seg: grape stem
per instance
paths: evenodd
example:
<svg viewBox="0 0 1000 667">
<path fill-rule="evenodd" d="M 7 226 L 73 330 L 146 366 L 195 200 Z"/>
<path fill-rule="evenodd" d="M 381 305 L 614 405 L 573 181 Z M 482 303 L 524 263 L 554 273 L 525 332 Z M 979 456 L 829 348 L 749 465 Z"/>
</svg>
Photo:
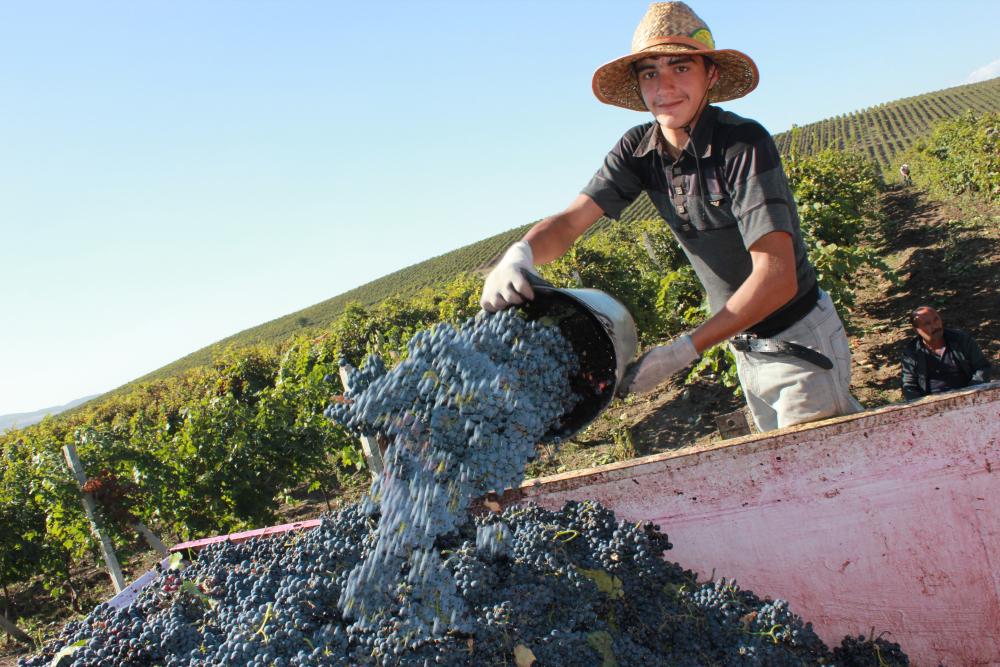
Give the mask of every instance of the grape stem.
<svg viewBox="0 0 1000 667">
<path fill-rule="evenodd" d="M 264 630 L 267 623 L 270 619 L 272 614 L 272 604 L 268 603 L 266 608 L 265 615 L 260 627 L 258 629 L 254 634 L 256 635 L 259 634 L 263 637 L 263 641 L 266 645 L 269 640 L 267 635 Z"/>
<path fill-rule="evenodd" d="M 776 633 L 778 630 L 784 628 L 784 625 L 780 624 L 775 624 L 768 631 L 764 632 L 755 632 L 750 634 L 755 636 L 770 637 L 774 644 L 779 644 L 779 639 Z"/>
</svg>

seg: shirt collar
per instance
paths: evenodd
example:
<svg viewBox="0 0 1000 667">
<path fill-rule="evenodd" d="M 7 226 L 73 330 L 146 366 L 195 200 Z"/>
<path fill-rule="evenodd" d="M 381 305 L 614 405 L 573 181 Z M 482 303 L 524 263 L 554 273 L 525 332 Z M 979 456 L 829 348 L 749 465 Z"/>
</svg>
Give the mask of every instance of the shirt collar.
<svg viewBox="0 0 1000 667">
<path fill-rule="evenodd" d="M 684 153 L 693 154 L 692 146 L 701 147 L 700 157 L 710 157 L 712 153 L 712 137 L 716 119 L 719 109 L 709 104 L 702 113 L 694 129 L 693 141 L 689 141 Z M 667 161 L 673 161 L 666 147 L 666 141 L 659 129 L 658 124 L 654 121 L 632 154 L 636 157 L 642 157 L 654 150 L 658 151 Z"/>
<path fill-rule="evenodd" d="M 917 335 L 916 337 L 919 345 L 925 350 L 932 353 L 936 353 L 923 339 L 921 336 Z M 945 331 L 943 336 L 944 340 L 944 350 L 947 351 L 950 347 L 948 339 L 947 331 Z"/>
</svg>

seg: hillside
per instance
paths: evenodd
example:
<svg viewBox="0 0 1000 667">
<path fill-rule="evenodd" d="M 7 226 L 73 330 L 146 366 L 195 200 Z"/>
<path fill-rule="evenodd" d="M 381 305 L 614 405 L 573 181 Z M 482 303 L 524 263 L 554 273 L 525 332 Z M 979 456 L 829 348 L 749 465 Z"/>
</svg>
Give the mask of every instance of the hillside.
<svg viewBox="0 0 1000 667">
<path fill-rule="evenodd" d="M 892 157 L 912 144 L 915 139 L 926 134 L 934 121 L 959 115 L 968 109 L 983 111 L 1000 111 L 1000 77 L 985 82 L 956 87 L 899 100 L 803 126 L 774 136 L 780 150 L 787 156 L 793 145 L 800 155 L 808 155 L 829 146 L 860 149 L 885 168 L 889 166 Z M 460 273 L 480 270 L 487 266 L 508 246 L 530 227 L 530 223 L 402 269 L 314 305 L 227 337 L 135 380 L 116 391 L 144 381 L 169 377 L 191 368 L 209 364 L 215 355 L 228 347 L 243 347 L 258 343 L 278 343 L 298 333 L 321 330 L 333 321 L 349 302 L 355 301 L 369 307 L 390 296 L 407 297 L 426 287 L 447 281 Z M 644 194 L 623 213 L 623 220 L 644 220 L 660 218 L 650 200 Z"/>
<path fill-rule="evenodd" d="M 126 385 L 170 376 L 190 368 L 210 363 L 214 355 L 231 346 L 240 347 L 261 343 L 276 343 L 302 331 L 320 329 L 332 322 L 350 302 L 357 302 L 365 306 L 373 305 L 391 296 L 405 298 L 425 288 L 448 280 L 463 271 L 474 271 L 489 264 L 498 254 L 526 232 L 532 222 L 444 254 L 404 268 L 316 304 L 235 334 L 196 351 Z"/>
<path fill-rule="evenodd" d="M 787 157 L 794 149 L 799 155 L 807 155 L 828 147 L 859 150 L 885 169 L 894 168 L 893 159 L 912 145 L 916 139 L 926 135 L 935 122 L 959 115 L 969 110 L 977 112 L 997 111 L 1000 107 L 1000 77 L 983 82 L 955 87 L 898 100 L 798 127 L 774 136 L 781 153 Z"/>
</svg>

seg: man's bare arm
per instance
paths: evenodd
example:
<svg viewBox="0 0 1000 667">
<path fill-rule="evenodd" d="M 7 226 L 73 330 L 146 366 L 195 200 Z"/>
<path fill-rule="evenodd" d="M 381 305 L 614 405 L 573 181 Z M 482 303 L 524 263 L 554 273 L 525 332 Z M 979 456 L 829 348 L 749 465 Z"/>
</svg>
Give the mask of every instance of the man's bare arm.
<svg viewBox="0 0 1000 667">
<path fill-rule="evenodd" d="M 500 259 L 486 278 L 480 300 L 482 308 L 489 312 L 495 312 L 534 298 L 534 293 L 525 272 L 531 271 L 535 265 L 551 262 L 564 254 L 581 235 L 603 215 L 602 209 L 588 196 L 581 194 L 562 212 L 541 221 L 531 228 L 523 239 L 513 244 Z"/>
<path fill-rule="evenodd" d="M 566 253 L 576 240 L 605 213 L 589 196 L 581 194 L 562 212 L 542 220 L 529 230 L 524 238 L 530 244 L 535 264 L 543 264 L 553 261 Z"/>
<path fill-rule="evenodd" d="M 764 235 L 749 248 L 753 267 L 750 275 L 729 299 L 724 308 L 696 329 L 691 334 L 695 347 L 699 353 L 760 322 L 794 297 L 798 290 L 794 249 L 791 234 L 776 231 Z"/>
</svg>

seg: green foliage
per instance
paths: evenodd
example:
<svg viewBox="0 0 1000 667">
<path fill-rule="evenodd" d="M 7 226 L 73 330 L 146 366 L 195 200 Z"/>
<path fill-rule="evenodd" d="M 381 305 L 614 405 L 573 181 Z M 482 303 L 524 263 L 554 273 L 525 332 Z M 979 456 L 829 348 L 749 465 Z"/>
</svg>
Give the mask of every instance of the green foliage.
<svg viewBox="0 0 1000 667">
<path fill-rule="evenodd" d="M 876 241 L 883 222 L 878 199 L 879 194 L 885 187 L 876 166 L 858 154 L 827 149 L 809 157 L 788 160 L 786 169 L 799 211 L 802 235 L 811 262 L 816 270 L 819 286 L 829 294 L 846 326 L 850 327 L 850 310 L 855 302 L 856 277 L 861 269 L 875 269 L 894 282 L 896 276 L 876 248 L 862 243 Z"/>
<path fill-rule="evenodd" d="M 657 300 L 657 308 L 665 320 L 665 330 L 671 338 L 696 327 L 708 319 L 710 312 L 706 296 L 692 268 L 688 265 L 672 271 L 663 277 Z M 707 379 L 720 382 L 725 386 L 734 390 L 735 395 L 741 394 L 733 356 L 727 344 L 723 343 L 712 347 L 705 351 L 687 374 L 684 382 L 692 383 L 702 379 Z"/>
<path fill-rule="evenodd" d="M 668 230 L 662 220 L 627 221 L 612 222 L 578 242 L 562 258 L 542 267 L 542 275 L 557 286 L 594 288 L 608 292 L 624 304 L 635 320 L 641 341 L 649 342 L 664 334 L 664 319 L 656 307 L 657 294 L 660 290 L 661 271 L 672 262 L 680 261 L 681 255 L 675 250 Z"/>
<path fill-rule="evenodd" d="M 136 410 L 131 395 L 77 417 L 78 429 L 54 429 L 52 420 L 22 431 L 4 434 L 0 440 L 4 457 L 0 512 L 5 526 L 18 526 L 18 531 L 5 531 L 0 573 L 3 583 L 12 583 L 38 574 L 55 595 L 65 591 L 71 563 L 94 557 L 96 545 L 80 503 L 76 486 L 59 453 L 61 445 L 73 441 L 89 475 L 102 471 L 133 484 L 137 494 L 129 507 L 102 507 L 102 514 L 128 513 L 162 534 L 171 533 L 184 537 L 215 533 L 273 521 L 279 498 L 300 485 L 329 489 L 336 485 L 336 468 L 353 470 L 364 464 L 356 440 L 321 414 L 334 387 L 322 378 L 338 369 L 331 345 L 301 338 L 282 352 L 261 348 L 229 353 L 212 368 L 192 374 L 199 381 L 171 383 L 168 387 L 184 395 L 164 395 L 165 386 L 141 389 L 140 396 L 159 395 L 159 399 Z M 105 521 L 104 526 L 122 555 L 127 557 L 136 542 L 127 521 Z"/>
<path fill-rule="evenodd" d="M 866 227 L 879 221 L 878 194 L 885 188 L 881 176 L 875 165 L 858 154 L 827 149 L 807 157 L 789 159 L 784 167 L 794 194 L 803 227 L 820 242 L 854 246 Z"/>
<path fill-rule="evenodd" d="M 71 563 L 90 555 L 93 545 L 88 524 L 78 497 L 75 484 L 56 447 L 40 447 L 40 441 L 31 435 L 23 435 L 5 443 L 2 449 L 2 477 L 0 481 L 0 519 L 4 528 L 0 533 L 0 583 L 5 587 L 40 574 L 44 588 L 57 599 L 70 592 L 72 605 L 77 602 L 71 575 Z M 45 433 L 44 426 L 36 431 Z"/>
<path fill-rule="evenodd" d="M 480 275 L 471 273 L 464 273 L 459 275 L 440 290 L 426 290 L 422 297 L 430 300 L 436 305 L 439 320 L 457 323 L 475 315 L 480 309 L 479 302 L 483 286 L 483 279 Z"/>
<path fill-rule="evenodd" d="M 665 335 L 671 337 L 697 326 L 707 318 L 709 313 L 704 292 L 691 265 L 685 265 L 669 271 L 661 279 L 656 300 L 656 310 L 660 315 Z"/>
<path fill-rule="evenodd" d="M 369 310 L 358 303 L 348 304 L 344 311 L 332 324 L 331 337 L 337 341 L 336 354 L 356 367 L 370 354 L 377 352 L 390 361 L 405 357 L 407 343 L 415 333 L 439 321 L 459 321 L 475 314 L 479 309 L 479 298 L 482 288 L 482 280 L 478 275 L 461 274 L 438 289 L 426 289 L 405 301 L 395 297 L 387 299 Z"/>
<path fill-rule="evenodd" d="M 665 321 L 665 331 L 672 337 L 696 327 L 706 320 L 710 314 L 707 298 L 692 268 L 688 265 L 672 271 L 663 277 L 657 300 L 657 309 Z M 727 344 L 723 343 L 704 351 L 699 359 L 691 369 L 685 379 L 688 384 L 701 379 L 708 379 L 721 382 L 725 386 L 733 389 L 738 396 L 741 392 L 736 373 L 735 362 Z"/>
<path fill-rule="evenodd" d="M 689 372 L 686 378 L 686 383 L 691 383 L 701 379 L 706 379 L 719 382 L 724 386 L 733 390 L 735 396 L 742 396 L 742 390 L 739 384 L 735 360 L 732 352 L 727 343 L 723 343 L 714 346 L 703 352 L 698 361 Z"/>
<path fill-rule="evenodd" d="M 968 112 L 952 120 L 938 124 L 927 139 L 919 141 L 899 161 L 909 163 L 914 182 L 941 199 L 963 194 L 973 200 L 994 205 L 1000 202 L 1000 112 L 978 114 Z"/>
<path fill-rule="evenodd" d="M 40 487 L 40 481 L 35 474 L 30 446 L 22 438 L 7 444 L 0 453 L 0 523 L 4 528 L 0 533 L 0 585 L 5 591 L 12 584 L 29 579 L 42 568 L 56 566 L 63 561 L 58 555 L 57 549 L 61 544 L 47 541 L 47 527 L 45 509 L 46 489 Z"/>
<path fill-rule="evenodd" d="M 238 350 L 230 348 L 212 364 L 217 375 L 215 394 L 220 395 L 231 394 L 238 399 L 246 398 L 248 402 L 252 402 L 266 388 L 274 384 L 278 361 L 273 350 L 260 345 Z"/>
<path fill-rule="evenodd" d="M 406 302 L 394 297 L 384 301 L 371 311 L 369 329 L 373 332 L 367 348 L 368 353 L 379 353 L 385 356 L 401 357 L 405 352 L 408 342 L 416 332 L 429 326 L 439 320 L 438 310 L 435 304 L 423 299 L 412 299 Z"/>
<path fill-rule="evenodd" d="M 337 343 L 336 351 L 339 358 L 343 358 L 356 367 L 364 358 L 370 343 L 374 337 L 375 333 L 371 328 L 372 320 L 367 310 L 359 303 L 349 303 L 343 312 L 334 322 L 331 328 L 331 336 Z"/>
<path fill-rule="evenodd" d="M 811 236 L 806 239 L 809 246 L 809 255 L 816 271 L 819 286 L 829 294 L 848 331 L 854 331 L 851 315 L 851 310 L 855 304 L 855 292 L 857 285 L 851 281 L 862 268 L 876 269 L 887 279 L 894 283 L 898 281 L 898 276 L 886 262 L 878 250 L 868 247 L 838 245 L 834 243 L 826 243 Z"/>
</svg>

